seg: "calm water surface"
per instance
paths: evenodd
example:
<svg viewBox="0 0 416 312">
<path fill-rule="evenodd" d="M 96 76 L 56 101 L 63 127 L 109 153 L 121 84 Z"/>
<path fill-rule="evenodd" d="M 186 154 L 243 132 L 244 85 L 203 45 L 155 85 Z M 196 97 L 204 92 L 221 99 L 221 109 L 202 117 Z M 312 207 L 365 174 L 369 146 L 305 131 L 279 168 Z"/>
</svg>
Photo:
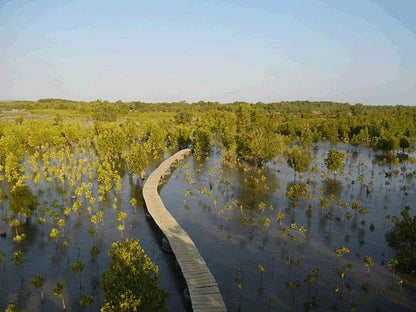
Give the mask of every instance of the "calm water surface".
<svg viewBox="0 0 416 312">
<path fill-rule="evenodd" d="M 19 232 L 25 232 L 28 238 L 20 244 L 14 243 L 12 239 L 15 231 L 10 228 L 7 216 L 9 214 L 7 198 L 0 203 L 0 231 L 6 231 L 8 237 L 0 239 L 0 251 L 6 255 L 5 261 L 0 261 L 0 311 L 4 311 L 7 305 L 12 302 L 25 311 L 62 311 L 61 299 L 54 295 L 53 290 L 57 282 L 64 282 L 63 290 L 67 311 L 98 311 L 103 301 L 103 295 L 100 289 L 100 277 L 103 271 L 107 269 L 110 259 L 106 252 L 111 248 L 111 243 L 122 239 L 121 234 L 117 227 L 120 223 L 117 219 L 117 213 L 122 210 L 127 213 L 123 237 L 138 238 L 144 250 L 159 267 L 160 284 L 170 294 L 168 305 L 171 311 L 185 311 L 182 302 L 183 281 L 179 280 L 174 268 L 174 260 L 172 256 L 163 252 L 160 247 L 161 235 L 145 218 L 144 207 L 141 195 L 142 181 L 133 181 L 128 173 L 122 173 L 122 189 L 117 192 L 112 191 L 104 202 L 91 206 L 94 212 L 100 204 L 104 212 L 104 222 L 97 225 L 97 233 L 93 235 L 88 234 L 91 224 L 85 201 L 82 206 L 80 215 L 71 214 L 68 218 L 63 217 L 62 212 L 65 206 L 71 206 L 74 200 L 73 196 L 62 195 L 58 185 L 53 181 L 49 183 L 42 181 L 37 185 L 31 184 L 32 189 L 37 196 L 40 203 L 39 208 L 49 209 L 54 212 L 58 212 L 57 217 L 41 215 L 47 221 L 42 225 L 37 223 L 39 212 L 32 218 L 31 225 L 20 227 Z M 46 274 L 46 281 L 44 286 L 45 300 L 42 305 L 40 291 L 29 286 L 31 279 L 36 273 Z M 50 229 L 56 226 L 57 218 L 64 218 L 67 222 L 57 242 L 49 237 Z M 94 302 L 90 307 L 84 308 L 80 306 L 79 301 L 83 293 L 87 293 L 93 296 Z M 85 266 L 81 274 L 81 286 L 79 275 L 71 271 L 73 263 L 79 259 Z M 18 266 L 11 262 L 14 251 L 23 251 L 23 262 Z M 97 246 L 101 251 L 95 260 L 91 258 L 90 249 L 93 245 Z M 135 209 L 130 204 L 131 198 L 139 199 Z M 3 181 L 2 188 L 4 194 L 8 194 L 8 185 Z M 112 207 L 116 196 L 118 204 L 117 212 Z M 97 188 L 97 183 L 94 179 L 92 190 L 95 195 Z M 68 248 L 61 248 L 64 241 L 69 243 Z M 154 166 L 148 169 L 153 170 Z"/>
<path fill-rule="evenodd" d="M 208 159 L 198 159 L 194 156 L 187 158 L 173 174 L 161 192 L 162 200 L 175 217 L 194 240 L 218 282 L 228 309 L 232 311 L 294 311 L 313 310 L 321 311 L 336 310 L 345 311 L 355 307 L 359 311 L 416 311 L 416 288 L 409 282 L 404 282 L 401 288 L 398 283 L 400 276 L 391 274 L 386 262 L 395 255 L 385 240 L 385 234 L 392 228 L 391 216 L 400 214 L 401 209 L 407 205 L 412 206 L 411 215 L 415 214 L 416 192 L 414 175 L 405 175 L 415 171 L 415 166 L 405 163 L 394 165 L 384 162 L 370 149 L 338 144 L 337 149 L 349 153 L 343 173 L 333 178 L 332 173 L 327 177 L 323 160 L 331 145 L 322 143 L 314 148 L 312 166 L 316 165 L 315 175 L 311 170 L 301 178 L 295 177 L 293 172 L 282 159 L 278 159 L 260 172 L 250 168 L 231 169 L 222 165 L 220 152 L 213 152 Z M 303 185 L 309 184 L 306 194 L 288 198 L 287 193 L 294 181 Z M 335 248 L 346 246 L 350 252 L 341 257 L 335 253 Z M 365 256 L 370 256 L 374 263 L 369 272 L 363 261 Z M 353 200 L 358 200 L 361 210 L 354 211 L 351 207 Z M 280 212 L 283 216 L 279 223 L 276 217 Z"/>
<path fill-rule="evenodd" d="M 315 147 L 313 151 L 315 170 L 296 178 L 283 159 L 278 159 L 261 171 L 248 167 L 235 169 L 222 166 L 220 152 L 213 152 L 207 160 L 190 156 L 175 170 L 161 191 L 161 196 L 166 206 L 194 240 L 217 280 L 229 311 L 349 310 L 356 305 L 357 311 L 416 311 L 416 290 L 411 283 L 398 284 L 399 275 L 392 274 L 386 264 L 395 254 L 385 241 L 385 233 L 391 229 L 391 216 L 398 215 L 405 205 L 411 205 L 411 215 L 415 214 L 416 195 L 415 190 L 414 165 L 381 163 L 372 150 L 338 144 L 337 149 L 350 153 L 343 174 L 333 179 L 332 175 L 326 176 L 323 160 L 330 145 L 322 144 Z M 27 239 L 20 244 L 12 242 L 13 232 L 9 225 L 8 198 L 0 202 L 0 231 L 6 231 L 8 238 L 0 238 L 0 251 L 7 256 L 0 264 L 0 311 L 4 310 L 8 303 L 15 302 L 25 311 L 58 311 L 62 309 L 61 302 L 52 292 L 57 282 L 64 282 L 64 296 L 68 311 L 98 311 L 103 299 L 99 284 L 100 275 L 107 267 L 110 260 L 107 254 L 112 242 L 122 239 L 118 228 L 117 211 L 126 211 L 124 237 L 139 238 L 142 246 L 153 261 L 159 265 L 161 285 L 171 294 L 168 303 L 169 311 L 184 311 L 181 294 L 184 285 L 175 271 L 172 256 L 164 253 L 160 247 L 161 234 L 145 218 L 141 192 L 142 181 L 134 181 L 127 172 L 121 173 L 122 187 L 119 192 L 112 191 L 106 200 L 100 204 L 104 214 L 104 222 L 99 224 L 95 235 L 89 235 L 90 217 L 85 204 L 80 215 L 71 214 L 57 242 L 49 237 L 50 230 L 61 216 L 65 206 L 73 204 L 73 196 L 63 195 L 58 183 L 42 181 L 37 185 L 30 184 L 45 212 L 48 208 L 58 216 L 38 212 L 32 219 L 32 224 L 18 229 L 27 234 Z M 41 303 L 39 291 L 28 286 L 35 273 L 46 273 L 45 302 Z M 82 308 L 78 302 L 84 292 L 94 296 L 94 303 L 88 308 Z M 295 182 L 307 188 L 304 195 L 290 196 L 291 187 Z M 85 265 L 81 278 L 70 269 L 77 259 Z M 17 266 L 11 262 L 13 251 L 23 251 L 23 263 Z M 351 252 L 341 257 L 337 256 L 334 249 L 345 245 Z M 94 245 L 102 250 L 95 260 L 90 257 L 90 248 Z M 374 262 L 369 272 L 363 261 L 365 256 L 371 256 Z M 351 210 L 351 203 L 356 199 L 365 210 Z M 9 194 L 8 185 L 3 181 L 1 185 L 4 194 Z M 42 226 L 36 222 L 39 215 L 47 220 Z M 130 203 L 131 197 L 139 200 L 134 209 Z M 98 183 L 94 181 L 92 191 L 96 195 Z M 112 209 L 116 198 L 119 209 Z M 70 245 L 66 248 L 61 248 L 64 241 Z M 91 208 L 96 212 L 99 203 Z M 346 273 L 343 280 L 340 272 Z M 275 218 L 280 215 L 280 222 Z"/>
</svg>

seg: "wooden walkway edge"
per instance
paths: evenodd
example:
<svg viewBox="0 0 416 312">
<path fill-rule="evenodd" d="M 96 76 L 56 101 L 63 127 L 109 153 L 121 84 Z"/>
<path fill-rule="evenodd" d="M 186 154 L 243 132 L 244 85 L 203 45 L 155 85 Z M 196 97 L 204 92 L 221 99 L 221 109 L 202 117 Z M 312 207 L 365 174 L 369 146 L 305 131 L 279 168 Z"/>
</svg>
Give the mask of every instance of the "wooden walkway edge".
<svg viewBox="0 0 416 312">
<path fill-rule="evenodd" d="M 217 284 L 205 261 L 200 254 L 191 238 L 182 228 L 165 207 L 158 193 L 158 187 L 163 177 L 171 172 L 171 166 L 183 159 L 186 155 L 190 154 L 191 149 L 185 149 L 178 152 L 167 159 L 155 170 L 149 176 L 143 188 L 143 195 L 146 206 L 149 213 L 155 222 L 166 237 L 180 267 L 188 287 L 193 311 L 226 311 L 226 307 Z"/>
</svg>

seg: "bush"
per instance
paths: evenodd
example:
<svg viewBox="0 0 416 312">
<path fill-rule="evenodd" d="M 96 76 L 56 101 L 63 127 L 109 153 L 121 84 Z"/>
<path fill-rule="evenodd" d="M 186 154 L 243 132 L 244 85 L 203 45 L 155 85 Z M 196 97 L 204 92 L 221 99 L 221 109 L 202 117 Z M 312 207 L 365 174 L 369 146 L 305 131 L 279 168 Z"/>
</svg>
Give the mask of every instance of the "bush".
<svg viewBox="0 0 416 312">
<path fill-rule="evenodd" d="M 158 268 L 145 253 L 139 244 L 138 239 L 126 240 L 126 241 L 113 243 L 112 248 L 108 251 L 112 260 L 108 268 L 102 275 L 102 288 L 105 294 L 101 311 L 161 311 L 167 311 L 166 302 L 167 294 L 158 284 Z"/>
<path fill-rule="evenodd" d="M 411 207 L 407 206 L 401 211 L 402 219 L 399 219 L 396 217 L 393 218 L 393 227 L 391 231 L 386 234 L 386 238 L 389 243 L 397 252 L 396 257 L 399 262 L 397 268 L 401 271 L 410 274 L 416 278 L 416 216 L 410 217 L 410 208 Z"/>
</svg>

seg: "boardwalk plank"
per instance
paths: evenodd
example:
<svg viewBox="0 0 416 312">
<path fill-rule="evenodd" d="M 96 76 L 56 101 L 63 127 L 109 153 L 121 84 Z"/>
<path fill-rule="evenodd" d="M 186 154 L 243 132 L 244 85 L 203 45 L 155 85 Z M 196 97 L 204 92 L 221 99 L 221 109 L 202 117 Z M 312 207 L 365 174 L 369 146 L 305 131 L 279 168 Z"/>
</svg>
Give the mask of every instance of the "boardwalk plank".
<svg viewBox="0 0 416 312">
<path fill-rule="evenodd" d="M 143 188 L 143 195 L 147 209 L 155 222 L 166 237 L 176 258 L 188 286 L 193 309 L 195 311 L 226 311 L 225 304 L 217 284 L 213 276 L 189 235 L 185 232 L 165 207 L 158 193 L 159 185 L 164 183 L 168 176 L 178 165 L 180 160 L 190 153 L 189 148 L 178 152 L 163 162 L 148 178 Z"/>
</svg>

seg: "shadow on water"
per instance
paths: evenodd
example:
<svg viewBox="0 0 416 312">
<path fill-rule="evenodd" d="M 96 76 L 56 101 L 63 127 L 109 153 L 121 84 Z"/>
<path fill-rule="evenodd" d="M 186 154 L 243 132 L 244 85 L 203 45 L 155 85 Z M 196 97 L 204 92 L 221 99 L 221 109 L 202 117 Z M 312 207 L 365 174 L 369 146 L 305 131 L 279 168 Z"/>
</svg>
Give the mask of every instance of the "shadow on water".
<svg viewBox="0 0 416 312">
<path fill-rule="evenodd" d="M 343 184 L 338 180 L 334 179 L 326 179 L 323 184 L 324 188 L 324 194 L 327 196 L 332 196 L 338 198 L 339 198 L 343 188 Z"/>
</svg>

